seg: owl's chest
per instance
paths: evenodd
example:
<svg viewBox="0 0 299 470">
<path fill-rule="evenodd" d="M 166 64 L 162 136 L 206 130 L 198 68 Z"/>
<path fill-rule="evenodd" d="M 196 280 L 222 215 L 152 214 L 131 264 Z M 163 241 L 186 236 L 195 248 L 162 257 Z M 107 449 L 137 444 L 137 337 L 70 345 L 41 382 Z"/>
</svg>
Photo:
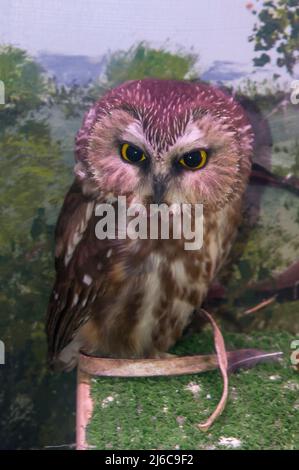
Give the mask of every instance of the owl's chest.
<svg viewBox="0 0 299 470">
<path fill-rule="evenodd" d="M 149 350 L 153 348 L 161 351 L 166 350 L 180 337 L 189 320 L 194 308 L 201 305 L 207 293 L 212 280 L 225 259 L 230 249 L 233 238 L 234 230 L 227 230 L 227 223 L 225 224 L 225 213 L 221 216 L 207 217 L 205 223 L 203 239 L 203 244 L 200 250 L 185 250 L 182 243 L 168 243 L 164 250 L 162 246 L 149 254 L 144 264 L 145 272 L 142 283 L 142 301 L 139 308 L 134 338 L 138 338 L 137 343 L 141 349 Z"/>
<path fill-rule="evenodd" d="M 156 244 L 154 249 L 149 253 L 143 265 L 145 273 L 144 280 L 145 290 L 154 302 L 158 293 L 160 298 L 166 297 L 170 300 L 177 297 L 186 299 L 191 304 L 198 304 L 204 296 L 209 285 L 226 259 L 234 240 L 237 228 L 237 223 L 233 223 L 232 218 L 233 212 L 228 209 L 219 214 L 207 215 L 204 220 L 202 245 L 200 249 L 187 249 L 186 246 L 191 247 L 183 241 L 168 240 L 163 244 Z M 196 298 L 196 291 L 198 294 Z"/>
</svg>

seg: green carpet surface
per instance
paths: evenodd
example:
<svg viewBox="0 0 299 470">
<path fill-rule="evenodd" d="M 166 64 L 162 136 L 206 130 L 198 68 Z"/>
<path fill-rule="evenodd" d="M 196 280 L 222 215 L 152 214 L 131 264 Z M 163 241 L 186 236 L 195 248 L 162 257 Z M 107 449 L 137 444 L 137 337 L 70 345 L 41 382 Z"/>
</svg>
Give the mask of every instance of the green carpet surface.
<svg viewBox="0 0 299 470">
<path fill-rule="evenodd" d="M 91 449 L 276 449 L 299 449 L 299 374 L 291 365 L 290 357 L 292 352 L 291 343 L 299 337 L 282 331 L 245 334 L 229 333 L 224 335 L 227 349 L 256 348 L 272 351 L 283 351 L 284 355 L 283 359 L 276 363 L 259 364 L 253 369 L 240 371 L 230 377 L 230 391 L 228 403 L 223 413 L 209 431 L 205 433 L 199 430 L 196 425 L 206 419 L 214 409 L 221 395 L 222 383 L 219 371 L 211 371 L 200 374 L 175 377 L 122 379 L 116 378 L 92 378 L 92 394 L 95 406 L 91 422 L 88 428 L 88 443 Z M 213 338 L 209 331 L 204 332 L 182 340 L 172 352 L 178 354 L 206 354 L 213 351 Z"/>
</svg>

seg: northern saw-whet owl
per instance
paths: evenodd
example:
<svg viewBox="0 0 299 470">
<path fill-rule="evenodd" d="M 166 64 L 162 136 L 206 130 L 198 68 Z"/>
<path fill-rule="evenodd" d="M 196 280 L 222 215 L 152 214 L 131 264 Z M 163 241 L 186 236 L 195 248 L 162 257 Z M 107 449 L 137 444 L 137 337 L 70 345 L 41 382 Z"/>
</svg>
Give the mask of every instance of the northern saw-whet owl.
<svg viewBox="0 0 299 470">
<path fill-rule="evenodd" d="M 241 219 L 243 196 L 250 172 L 253 141 L 252 129 L 241 106 L 225 92 L 207 84 L 184 81 L 147 79 L 127 82 L 104 95 L 87 113 L 76 139 L 75 180 L 66 197 L 56 226 L 56 280 L 50 300 L 47 317 L 47 328 L 50 362 L 69 370 L 77 364 L 79 351 L 104 357 L 161 357 L 178 339 L 190 321 L 193 311 L 202 305 L 213 280 L 226 259 L 231 248 Z M 203 204 L 203 244 L 201 250 L 184 250 L 184 239 L 98 239 L 95 234 L 96 223 L 95 206 L 100 203 L 113 203 L 118 196 L 126 196 L 128 203 L 142 203 L 146 208 L 149 203 L 174 203 Z"/>
</svg>

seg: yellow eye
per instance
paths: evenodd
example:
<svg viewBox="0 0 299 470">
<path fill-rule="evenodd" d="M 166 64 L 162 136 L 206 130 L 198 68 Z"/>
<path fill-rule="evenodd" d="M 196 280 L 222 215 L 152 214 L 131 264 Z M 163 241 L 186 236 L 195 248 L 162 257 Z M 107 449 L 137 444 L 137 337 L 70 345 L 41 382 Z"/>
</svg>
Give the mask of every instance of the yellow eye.
<svg viewBox="0 0 299 470">
<path fill-rule="evenodd" d="M 190 170 L 197 170 L 205 166 L 205 165 L 207 161 L 208 154 L 207 156 L 207 151 L 203 149 L 199 149 L 201 150 L 198 150 L 187 153 L 180 158 L 179 163 L 186 168 Z"/>
<path fill-rule="evenodd" d="M 131 163 L 139 163 L 147 159 L 143 151 L 137 147 L 127 143 L 125 143 L 121 145 L 120 150 L 121 157 L 125 160 Z"/>
</svg>

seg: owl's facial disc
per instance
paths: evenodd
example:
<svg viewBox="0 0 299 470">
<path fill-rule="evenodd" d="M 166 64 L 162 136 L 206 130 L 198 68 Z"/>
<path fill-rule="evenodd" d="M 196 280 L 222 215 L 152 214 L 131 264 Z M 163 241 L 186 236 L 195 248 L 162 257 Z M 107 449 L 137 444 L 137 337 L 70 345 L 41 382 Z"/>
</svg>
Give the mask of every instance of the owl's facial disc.
<svg viewBox="0 0 299 470">
<path fill-rule="evenodd" d="M 181 130 L 178 136 L 174 130 L 170 140 L 169 132 L 153 120 L 151 125 L 144 123 L 141 117 L 131 114 L 123 109 L 114 109 L 100 119 L 94 127 L 89 146 L 88 171 L 100 192 L 111 193 L 115 195 L 132 195 L 141 203 L 151 200 L 156 203 L 203 203 L 211 208 L 220 208 L 230 200 L 245 185 L 249 167 L 247 159 L 243 160 L 236 130 L 228 124 L 224 124 L 221 119 L 210 112 L 201 110 L 199 114 L 195 113 L 187 119 L 184 127 L 178 126 Z M 176 119 L 184 119 L 179 115 Z"/>
</svg>

